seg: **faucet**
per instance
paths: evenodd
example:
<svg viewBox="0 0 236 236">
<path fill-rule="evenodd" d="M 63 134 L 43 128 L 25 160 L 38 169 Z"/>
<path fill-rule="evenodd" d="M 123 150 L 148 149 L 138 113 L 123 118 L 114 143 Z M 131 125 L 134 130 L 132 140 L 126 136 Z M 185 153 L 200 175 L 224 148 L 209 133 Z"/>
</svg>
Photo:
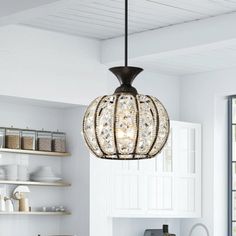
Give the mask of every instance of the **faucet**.
<svg viewBox="0 0 236 236">
<path fill-rule="evenodd" d="M 198 223 L 196 224 L 192 227 L 190 231 L 189 236 L 191 236 L 195 228 L 196 229 L 197 227 L 201 227 L 206 231 L 207 235 L 208 236 L 210 236 L 208 228 L 203 224 L 202 223 Z"/>
</svg>

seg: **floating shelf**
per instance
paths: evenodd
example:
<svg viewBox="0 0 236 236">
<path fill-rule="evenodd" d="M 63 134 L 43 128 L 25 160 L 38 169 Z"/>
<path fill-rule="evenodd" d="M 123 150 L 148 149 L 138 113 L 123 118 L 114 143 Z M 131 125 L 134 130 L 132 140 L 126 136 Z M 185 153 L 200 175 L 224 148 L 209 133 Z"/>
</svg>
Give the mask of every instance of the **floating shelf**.
<svg viewBox="0 0 236 236">
<path fill-rule="evenodd" d="M 40 215 L 44 216 L 42 215 L 49 216 L 58 216 L 69 215 L 72 213 L 68 212 L 0 212 L 0 215 Z"/>
<path fill-rule="evenodd" d="M 25 154 L 36 155 L 47 156 L 62 157 L 66 157 L 70 156 L 70 153 L 66 152 L 67 153 L 51 152 L 44 151 L 28 150 L 16 149 L 0 148 L 0 152 L 8 153 Z"/>
<path fill-rule="evenodd" d="M 63 187 L 67 187 L 72 185 L 70 183 L 62 182 L 44 182 L 28 181 L 16 181 L 4 180 L 0 180 L 0 184 L 13 185 L 21 185 L 38 186 L 48 186 Z"/>
</svg>

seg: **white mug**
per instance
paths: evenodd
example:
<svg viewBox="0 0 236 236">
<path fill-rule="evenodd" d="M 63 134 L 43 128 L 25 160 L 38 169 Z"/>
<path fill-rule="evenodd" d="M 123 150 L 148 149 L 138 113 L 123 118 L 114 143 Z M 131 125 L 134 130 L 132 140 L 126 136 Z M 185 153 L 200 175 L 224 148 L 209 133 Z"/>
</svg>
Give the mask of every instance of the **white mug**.
<svg viewBox="0 0 236 236">
<path fill-rule="evenodd" d="M 4 197 L 1 195 L 0 196 L 0 212 L 4 212 L 6 209 Z"/>
<path fill-rule="evenodd" d="M 11 199 L 7 199 L 5 202 L 5 210 L 8 212 L 14 212 L 14 209 L 13 204 Z"/>
</svg>

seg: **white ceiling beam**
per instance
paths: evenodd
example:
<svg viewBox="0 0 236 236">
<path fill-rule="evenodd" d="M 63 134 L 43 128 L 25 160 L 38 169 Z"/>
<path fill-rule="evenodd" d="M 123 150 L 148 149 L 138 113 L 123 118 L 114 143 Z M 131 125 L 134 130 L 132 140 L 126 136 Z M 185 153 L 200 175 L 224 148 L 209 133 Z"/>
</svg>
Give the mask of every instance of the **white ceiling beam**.
<svg viewBox="0 0 236 236">
<path fill-rule="evenodd" d="M 6 16 L 9 15 L 22 11 L 32 8 L 38 7 L 46 4 L 46 5 L 60 0 L 23 0 L 19 1 L 15 0 L 0 0 L 0 17 Z"/>
<path fill-rule="evenodd" d="M 234 22 L 236 22 L 236 13 L 232 13 L 201 20 L 191 22 L 162 28 L 134 34 L 129 36 L 129 59 L 138 59 L 148 57 L 163 57 L 181 53 L 181 55 L 184 51 L 195 50 L 221 47 L 226 44 L 235 43 L 236 37 L 236 28 Z M 114 64 L 123 60 L 124 51 L 123 46 L 124 41 L 123 37 L 119 37 L 102 41 L 101 52 L 101 61 L 105 64 Z"/>
<path fill-rule="evenodd" d="M 11 3 L 14 10 L 14 2 L 15 1 L 11 0 L 10 5 L 8 2 L 8 14 L 3 16 L 0 15 L 0 26 L 3 26 L 11 24 L 15 24 L 27 21 L 27 20 L 34 19 L 38 17 L 46 16 L 57 11 L 59 11 L 63 9 L 67 6 L 76 2 L 83 2 L 85 1 L 88 2 L 93 0 L 50 0 L 46 1 L 46 0 L 42 1 L 38 1 L 38 4 L 31 5 L 31 8 L 26 2 L 24 6 L 25 7 L 19 7 L 18 9 L 11 12 Z M 5 6 L 0 3 L 0 7 L 5 8 L 3 7 Z M 5 9 L 1 9 L 0 13 L 4 10 Z"/>
</svg>

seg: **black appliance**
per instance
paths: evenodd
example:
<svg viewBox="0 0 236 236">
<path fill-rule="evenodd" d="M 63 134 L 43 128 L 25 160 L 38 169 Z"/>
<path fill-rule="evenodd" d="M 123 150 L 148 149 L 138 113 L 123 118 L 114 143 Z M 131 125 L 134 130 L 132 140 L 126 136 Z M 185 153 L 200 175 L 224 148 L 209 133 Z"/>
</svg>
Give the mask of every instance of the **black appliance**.
<svg viewBox="0 0 236 236">
<path fill-rule="evenodd" d="M 144 236 L 175 236 L 175 234 L 170 234 L 168 231 L 168 225 L 163 225 L 163 228 L 161 229 L 146 229 L 144 233 Z"/>
</svg>

